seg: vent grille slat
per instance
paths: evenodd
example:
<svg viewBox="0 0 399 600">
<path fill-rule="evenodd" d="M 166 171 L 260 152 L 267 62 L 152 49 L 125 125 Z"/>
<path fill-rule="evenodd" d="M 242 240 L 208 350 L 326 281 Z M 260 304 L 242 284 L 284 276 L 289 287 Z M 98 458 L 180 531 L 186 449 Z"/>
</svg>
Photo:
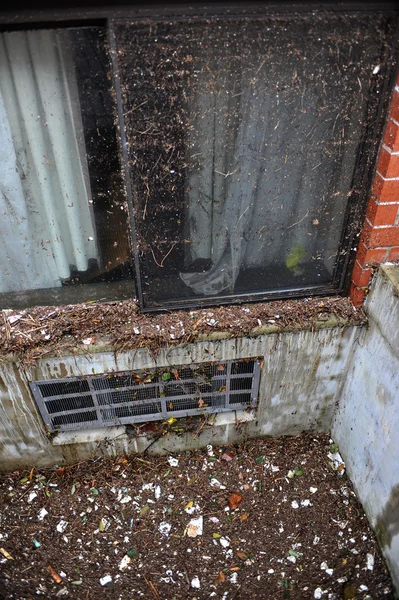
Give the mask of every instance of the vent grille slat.
<svg viewBox="0 0 399 600">
<path fill-rule="evenodd" d="M 261 359 L 244 359 L 232 361 L 224 361 L 142 371 L 127 372 L 30 382 L 30 386 L 45 424 L 49 431 L 66 431 L 164 419 L 171 416 L 182 417 L 257 406 Z"/>
</svg>

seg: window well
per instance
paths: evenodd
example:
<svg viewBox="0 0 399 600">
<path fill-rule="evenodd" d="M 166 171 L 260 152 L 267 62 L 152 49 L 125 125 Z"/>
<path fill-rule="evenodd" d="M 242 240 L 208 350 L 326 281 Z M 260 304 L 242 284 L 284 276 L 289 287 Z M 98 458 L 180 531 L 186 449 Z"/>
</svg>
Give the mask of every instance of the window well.
<svg viewBox="0 0 399 600">
<path fill-rule="evenodd" d="M 30 382 L 30 386 L 47 429 L 51 432 L 84 429 L 95 427 L 112 426 L 156 420 L 163 420 L 172 417 L 184 417 L 224 411 L 239 410 L 256 407 L 259 389 L 260 369 L 260 360 L 253 358 L 240 360 L 198 364 L 159 369 L 117 373 L 75 378 L 58 379 Z"/>
</svg>

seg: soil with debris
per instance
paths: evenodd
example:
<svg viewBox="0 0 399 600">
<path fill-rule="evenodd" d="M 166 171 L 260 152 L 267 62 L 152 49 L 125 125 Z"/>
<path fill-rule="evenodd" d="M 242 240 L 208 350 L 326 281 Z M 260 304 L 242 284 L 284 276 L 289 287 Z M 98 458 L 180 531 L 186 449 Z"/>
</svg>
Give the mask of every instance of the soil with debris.
<svg viewBox="0 0 399 600">
<path fill-rule="evenodd" d="M 393 587 L 367 519 L 346 475 L 338 449 L 327 435 L 308 435 L 251 441 L 237 447 L 211 448 L 170 457 L 135 456 L 99 459 L 51 470 L 12 473 L 1 475 L 0 573 L 0 599 L 27 600 L 35 597 L 54 598 L 128 600 L 139 598 L 160 600 L 282 598 L 370 599 L 393 598 Z"/>
<path fill-rule="evenodd" d="M 165 345 L 190 343 L 202 335 L 217 331 L 228 332 L 229 337 L 245 335 L 260 327 L 273 326 L 279 331 L 301 327 L 313 328 L 333 317 L 356 324 L 364 323 L 366 319 L 362 309 L 354 307 L 349 298 L 333 297 L 320 298 L 315 297 L 296 300 L 287 300 L 237 306 L 233 305 L 199 310 L 157 314 L 141 314 L 135 301 L 87 303 L 55 307 L 38 307 L 21 311 L 2 310 L 3 323 L 0 327 L 0 357 L 13 353 L 21 362 L 28 364 L 46 356 L 88 351 L 99 342 L 108 342 L 117 352 L 145 347 L 155 351 Z"/>
</svg>

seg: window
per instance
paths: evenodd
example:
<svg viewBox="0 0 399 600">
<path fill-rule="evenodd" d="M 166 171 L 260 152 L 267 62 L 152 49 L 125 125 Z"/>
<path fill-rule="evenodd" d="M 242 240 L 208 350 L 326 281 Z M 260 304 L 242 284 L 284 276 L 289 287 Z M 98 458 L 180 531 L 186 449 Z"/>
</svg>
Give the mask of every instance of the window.
<svg viewBox="0 0 399 600">
<path fill-rule="evenodd" d="M 148 310 L 283 297 L 344 292 L 361 220 L 387 86 L 392 66 L 391 48 L 396 18 L 392 13 L 336 13 L 281 15 L 261 14 L 257 13 L 158 17 L 110 19 L 105 26 L 6 32 L 1 34 L 0 91 L 0 141 L 5 167 L 1 176 L 0 301 L 4 306 L 132 297 L 135 283 L 141 307 Z"/>
<path fill-rule="evenodd" d="M 5 32 L 0 35 L 0 148 L 2 169 L 0 180 L 0 300 L 2 308 L 33 304 L 67 303 L 100 298 L 108 299 L 132 296 L 133 284 L 126 285 L 132 279 L 128 227 L 128 216 L 121 174 L 111 87 L 109 59 L 105 50 L 105 32 L 103 28 L 76 28 Z"/>
</svg>

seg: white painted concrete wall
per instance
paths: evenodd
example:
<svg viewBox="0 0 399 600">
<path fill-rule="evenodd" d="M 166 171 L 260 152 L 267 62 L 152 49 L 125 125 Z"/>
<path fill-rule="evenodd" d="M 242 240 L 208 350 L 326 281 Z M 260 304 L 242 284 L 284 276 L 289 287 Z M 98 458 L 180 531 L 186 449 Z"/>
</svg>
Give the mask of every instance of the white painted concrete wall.
<svg viewBox="0 0 399 600">
<path fill-rule="evenodd" d="M 338 444 L 347 466 L 348 473 L 378 537 L 396 586 L 399 592 L 399 267 L 381 267 L 367 303 L 369 328 L 362 330 L 355 346 L 350 366 L 333 427 L 333 437 Z"/>
<path fill-rule="evenodd" d="M 81 432 L 71 435 L 58 434 L 54 440 L 45 434 L 28 385 L 28 380 L 45 379 L 185 364 L 196 362 L 264 356 L 260 387 L 259 408 L 248 421 L 248 414 L 223 413 L 217 416 L 215 426 L 204 430 L 198 437 L 189 432 L 181 436 L 169 433 L 151 446 L 151 453 L 171 452 L 203 446 L 210 443 L 216 445 L 231 444 L 249 437 L 294 434 L 311 430 L 321 432 L 329 431 L 350 355 L 360 331 L 359 327 L 333 327 L 313 331 L 305 330 L 294 332 L 215 341 L 204 341 L 184 347 L 172 347 L 161 351 L 155 361 L 149 352 L 144 349 L 119 355 L 116 360 L 113 353 L 107 352 L 42 360 L 34 369 L 23 370 L 15 363 L 1 363 L 0 371 L 0 469 L 11 469 L 69 463 L 99 455 L 142 451 L 153 441 L 151 437 L 126 435 L 125 428 L 108 428 L 97 431 Z M 237 419 L 245 421 L 237 427 Z"/>
</svg>

